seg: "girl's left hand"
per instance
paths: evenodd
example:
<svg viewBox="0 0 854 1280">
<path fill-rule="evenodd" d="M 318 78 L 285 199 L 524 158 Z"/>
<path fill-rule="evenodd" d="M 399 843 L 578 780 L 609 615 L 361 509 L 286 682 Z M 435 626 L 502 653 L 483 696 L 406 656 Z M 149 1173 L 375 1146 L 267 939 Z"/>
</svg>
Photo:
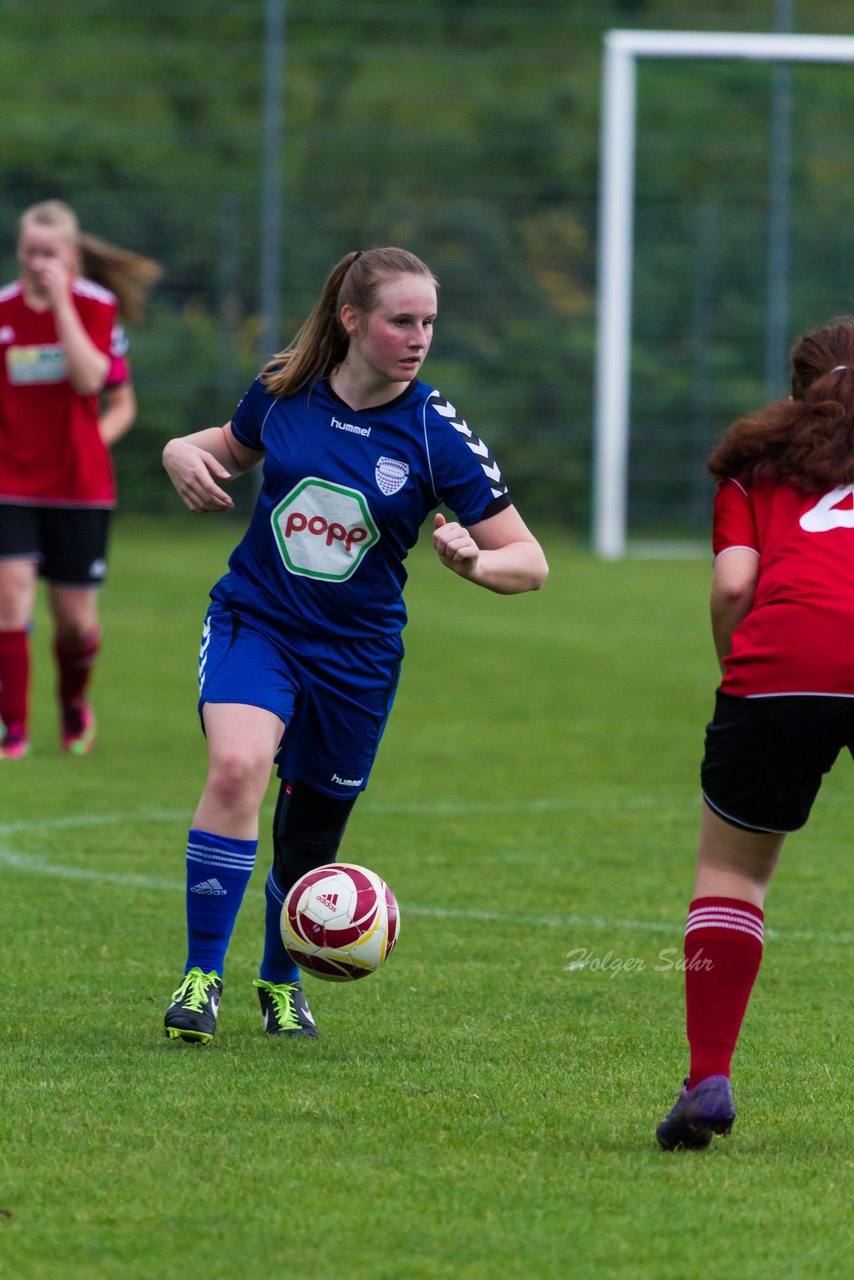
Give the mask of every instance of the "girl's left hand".
<svg viewBox="0 0 854 1280">
<path fill-rule="evenodd" d="M 433 546 L 441 562 L 458 575 L 465 578 L 472 578 L 477 568 L 480 549 L 468 531 L 457 522 L 448 523 L 440 512 L 435 514 L 432 540 Z"/>
</svg>

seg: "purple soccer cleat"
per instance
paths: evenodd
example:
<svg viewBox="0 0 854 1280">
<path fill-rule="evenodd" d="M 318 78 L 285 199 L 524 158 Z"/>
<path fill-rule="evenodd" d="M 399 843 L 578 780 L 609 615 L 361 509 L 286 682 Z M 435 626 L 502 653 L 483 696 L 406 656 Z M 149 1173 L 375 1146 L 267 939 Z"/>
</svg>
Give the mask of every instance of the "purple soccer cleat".
<svg viewBox="0 0 854 1280">
<path fill-rule="evenodd" d="M 704 1149 L 709 1146 L 714 1134 L 725 1135 L 731 1131 L 735 1115 L 735 1107 L 729 1079 L 721 1075 L 712 1075 L 701 1081 L 692 1089 L 683 1088 L 675 1105 L 657 1127 L 656 1134 L 660 1147 L 665 1150 L 685 1149 Z"/>
</svg>

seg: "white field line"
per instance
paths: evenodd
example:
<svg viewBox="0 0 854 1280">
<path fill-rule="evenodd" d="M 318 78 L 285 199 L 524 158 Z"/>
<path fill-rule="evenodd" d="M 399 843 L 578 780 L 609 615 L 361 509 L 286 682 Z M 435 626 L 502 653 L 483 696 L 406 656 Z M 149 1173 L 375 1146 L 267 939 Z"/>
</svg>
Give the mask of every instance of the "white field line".
<svg viewBox="0 0 854 1280">
<path fill-rule="evenodd" d="M 660 799 L 649 797 L 587 799 L 582 797 L 565 797 L 507 801 L 443 800 L 374 802 L 368 799 L 360 801 L 359 812 L 369 812 L 380 816 L 407 815 L 429 815 L 450 816 L 483 813 L 616 812 L 653 809 L 664 814 L 699 810 L 699 796 L 691 798 L 684 806 L 665 806 Z M 188 825 L 192 810 L 188 807 L 179 811 L 147 810 L 134 813 L 121 813 L 94 815 L 67 815 L 60 818 L 27 820 L 0 823 L 0 838 L 22 832 L 55 830 L 157 822 L 181 822 Z"/>
<path fill-rule="evenodd" d="M 575 915 L 563 916 L 504 913 L 462 908 L 447 908 L 401 903 L 402 914 L 438 919 L 456 919 L 480 923 L 492 923 L 510 926 L 519 925 L 563 929 L 585 928 L 606 931 L 620 930 L 656 933 L 680 937 L 684 922 L 650 921 L 614 918 L 597 915 Z M 114 885 L 179 892 L 185 889 L 184 881 L 120 872 L 105 872 L 53 863 L 33 854 L 16 852 L 0 845 L 0 866 L 34 875 Z M 0 824 L 0 840 L 9 835 L 25 832 L 126 824 L 135 821 L 156 822 L 182 821 L 186 813 L 150 811 L 138 814 L 103 815 Z M 765 938 L 784 941 L 829 942 L 845 946 L 854 943 L 854 933 L 840 933 L 787 930 L 782 932 L 765 928 Z"/>
</svg>

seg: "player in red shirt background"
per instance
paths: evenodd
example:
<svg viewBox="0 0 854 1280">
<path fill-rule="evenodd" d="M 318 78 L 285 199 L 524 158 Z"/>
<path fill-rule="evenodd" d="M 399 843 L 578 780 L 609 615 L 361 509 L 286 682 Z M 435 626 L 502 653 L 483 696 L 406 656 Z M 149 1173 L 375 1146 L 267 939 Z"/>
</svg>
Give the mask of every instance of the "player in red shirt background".
<svg viewBox="0 0 854 1280">
<path fill-rule="evenodd" d="M 675 1106 L 656 1129 L 661 1148 L 707 1148 L 714 1134 L 729 1133 L 736 1113 L 729 1080 L 730 1063 L 762 955 L 765 895 L 787 834 L 805 825 L 822 780 L 844 746 L 854 755 L 854 318 L 843 318 L 806 335 L 792 348 L 792 395 L 732 424 L 708 462 L 717 484 L 713 528 L 715 558 L 711 599 L 712 632 L 723 676 L 707 737 L 702 768 L 703 808 L 695 885 L 685 933 L 687 1035 L 690 1048 L 690 1073 Z"/>
<path fill-rule="evenodd" d="M 115 486 L 108 446 L 131 426 L 135 406 L 119 314 L 138 319 L 145 294 L 161 273 L 157 263 L 82 234 L 72 208 L 51 199 L 29 207 L 19 218 L 18 257 L 21 278 L 0 290 L 0 722 L 0 759 L 21 758 L 29 749 L 30 632 L 38 575 L 47 578 L 49 606 L 53 620 L 63 749 L 85 755 L 94 743 L 95 722 L 86 695 L 100 641 L 97 594 L 105 576 L 109 513 L 115 505 Z M 82 274 L 84 265 L 101 283 Z"/>
</svg>

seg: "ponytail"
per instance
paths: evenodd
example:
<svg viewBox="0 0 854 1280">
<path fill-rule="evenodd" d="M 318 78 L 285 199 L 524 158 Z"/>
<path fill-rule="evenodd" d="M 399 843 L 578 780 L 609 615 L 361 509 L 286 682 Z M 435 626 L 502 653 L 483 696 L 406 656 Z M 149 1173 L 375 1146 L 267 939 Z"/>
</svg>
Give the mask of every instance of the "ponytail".
<svg viewBox="0 0 854 1280">
<path fill-rule="evenodd" d="M 148 295 L 163 274 L 163 267 L 154 260 L 120 247 L 93 235 L 82 233 L 79 239 L 83 275 L 107 288 L 117 296 L 119 315 L 129 322 L 137 322 L 142 319 Z"/>
<path fill-rule="evenodd" d="M 270 393 L 279 399 L 308 385 L 312 386 L 332 368 L 343 360 L 347 350 L 349 339 L 339 319 L 338 299 L 344 277 L 359 255 L 358 251 L 347 255 L 338 262 L 327 277 L 318 301 L 290 344 L 270 360 L 260 374 L 260 379 Z"/>
</svg>

